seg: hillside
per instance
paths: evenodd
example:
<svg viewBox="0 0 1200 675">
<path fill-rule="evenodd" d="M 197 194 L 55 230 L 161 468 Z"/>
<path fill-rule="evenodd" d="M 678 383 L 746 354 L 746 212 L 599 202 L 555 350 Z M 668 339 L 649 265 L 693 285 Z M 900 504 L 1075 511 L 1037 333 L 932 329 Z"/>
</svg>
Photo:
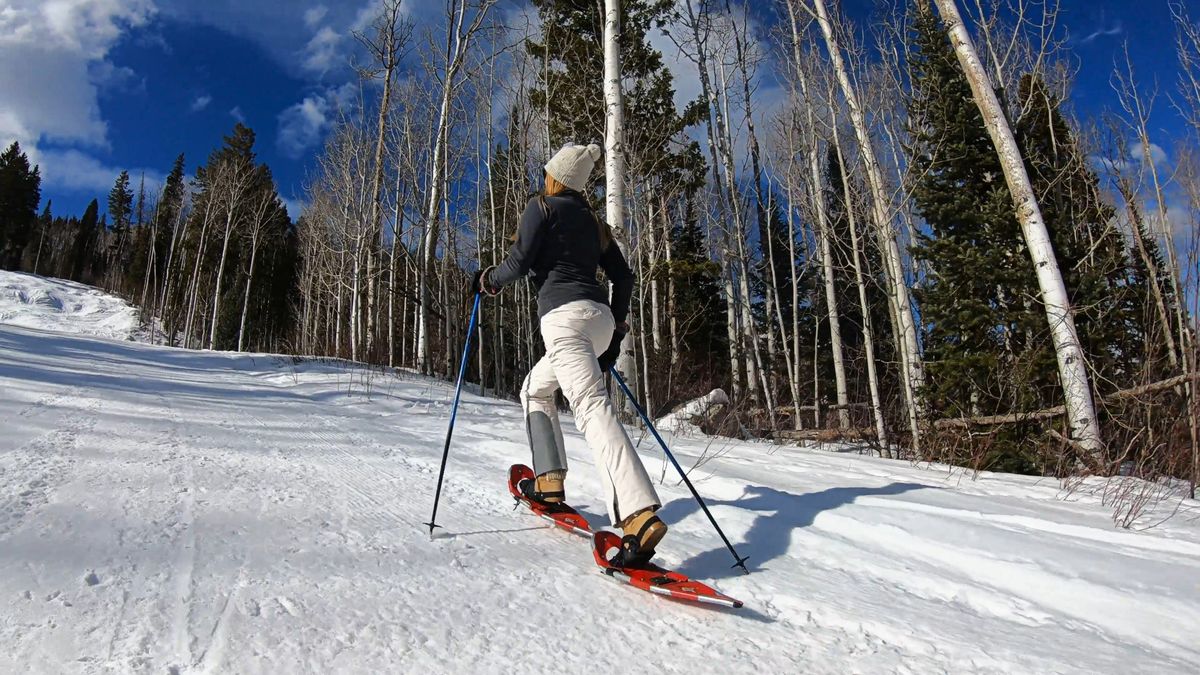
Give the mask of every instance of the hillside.
<svg viewBox="0 0 1200 675">
<path fill-rule="evenodd" d="M 96 288 L 67 280 L 46 278 L 29 274 L 0 270 L 0 324 L 120 339 L 132 339 L 139 334 L 138 309 L 121 299 Z"/>
</svg>

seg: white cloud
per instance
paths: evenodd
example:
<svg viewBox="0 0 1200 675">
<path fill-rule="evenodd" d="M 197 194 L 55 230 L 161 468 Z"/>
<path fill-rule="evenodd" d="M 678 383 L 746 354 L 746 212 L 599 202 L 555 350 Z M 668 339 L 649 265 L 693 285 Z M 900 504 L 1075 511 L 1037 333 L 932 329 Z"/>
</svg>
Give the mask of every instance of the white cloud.
<svg viewBox="0 0 1200 675">
<path fill-rule="evenodd" d="M 193 100 L 192 104 L 190 106 L 191 112 L 198 112 L 204 110 L 212 101 L 212 96 L 206 94 L 200 96 Z"/>
<path fill-rule="evenodd" d="M 303 55 L 303 65 L 306 70 L 318 74 L 323 74 L 344 60 L 344 56 L 339 52 L 343 37 L 327 26 L 321 28 L 312 38 L 305 47 Z"/>
<path fill-rule="evenodd" d="M 1157 144 L 1151 143 L 1149 146 L 1149 159 L 1157 168 L 1166 165 L 1169 159 L 1165 150 Z M 1145 163 L 1147 153 L 1145 145 L 1139 142 L 1136 142 L 1130 145 L 1129 152 L 1130 158 L 1139 162 Z"/>
<path fill-rule="evenodd" d="M 47 144 L 70 144 L 87 148 L 108 147 L 107 126 L 99 113 L 98 96 L 101 87 L 130 87 L 136 76 L 130 69 L 117 67 L 105 60 L 108 52 L 127 27 L 144 25 L 156 10 L 152 0 L 4 0 L 0 5 L 0 102 L 0 146 L 17 140 L 41 166 L 48 185 L 95 187 L 102 164 L 78 150 L 56 151 L 46 148 Z M 117 173 L 109 173 L 105 180 L 110 186 Z M 63 166 L 53 167 L 50 162 L 62 160 Z"/>
<path fill-rule="evenodd" d="M 348 83 L 337 88 L 327 90 L 323 93 L 307 96 L 301 101 L 284 110 L 278 117 L 277 146 L 284 155 L 294 159 L 300 157 L 311 148 L 322 142 L 325 133 L 332 124 L 335 114 L 350 100 L 356 90 L 353 84 Z"/>
<path fill-rule="evenodd" d="M 1099 27 L 1079 41 L 1083 44 L 1090 44 L 1100 38 L 1105 37 L 1114 37 L 1122 35 L 1124 31 L 1123 25 L 1119 21 L 1110 27 L 1104 26 Z"/>
<path fill-rule="evenodd" d="M 357 46 L 350 36 L 352 31 L 367 28 L 378 11 L 380 0 L 341 0 L 337 2 L 282 2 L 270 0 L 155 0 L 162 15 L 185 22 L 206 25 L 249 40 L 260 46 L 282 67 L 296 77 L 327 76 L 338 68 L 348 66 L 351 52 Z M 439 12 L 415 13 L 415 9 L 430 4 L 425 0 L 405 0 L 401 8 L 405 16 L 438 18 Z M 342 74 L 351 75 L 348 69 Z"/>
<path fill-rule="evenodd" d="M 318 26 L 328 13 L 328 8 L 323 5 L 317 5 L 305 11 L 303 17 L 306 26 L 314 29 Z"/>
<path fill-rule="evenodd" d="M 300 198 L 288 198 L 281 195 L 281 199 L 288 212 L 289 217 L 294 221 L 298 219 L 307 207 L 307 202 Z"/>
<path fill-rule="evenodd" d="M 144 78 L 139 78 L 133 69 L 122 66 L 118 66 L 107 60 L 90 62 L 88 71 L 91 82 L 99 88 L 107 90 L 116 90 L 126 92 L 145 91 L 146 83 Z"/>
<path fill-rule="evenodd" d="M 30 152 L 30 159 L 40 166 L 44 184 L 63 190 L 81 192 L 89 192 L 101 197 L 111 189 L 122 168 L 107 165 L 92 155 L 73 149 L 61 150 L 51 149 Z M 147 195 L 154 195 L 165 181 L 165 177 L 154 169 L 138 169 L 129 171 L 135 191 L 143 173 L 145 175 Z"/>
<path fill-rule="evenodd" d="M 245 125 L 246 121 L 246 117 L 240 107 L 241 106 L 236 106 L 229 111 L 229 115 L 234 118 L 234 120 Z"/>
<path fill-rule="evenodd" d="M 1146 145 L 1133 140 L 1126 148 L 1123 156 L 1115 161 L 1100 154 L 1091 155 L 1088 160 L 1101 171 L 1122 173 L 1136 170 L 1146 165 L 1147 154 L 1145 151 Z M 1149 146 L 1149 160 L 1160 171 L 1169 167 L 1170 159 L 1164 148 L 1152 142 Z"/>
</svg>

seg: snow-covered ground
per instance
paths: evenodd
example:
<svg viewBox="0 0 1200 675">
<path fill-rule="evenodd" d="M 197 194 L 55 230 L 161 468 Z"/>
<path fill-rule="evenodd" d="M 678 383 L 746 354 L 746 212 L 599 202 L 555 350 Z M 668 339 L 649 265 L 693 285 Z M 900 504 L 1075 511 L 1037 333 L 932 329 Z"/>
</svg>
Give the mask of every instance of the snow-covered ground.
<svg viewBox="0 0 1200 675">
<path fill-rule="evenodd" d="M 1200 671 L 1200 525 L 1189 512 L 1145 533 L 1113 529 L 1109 511 L 1084 494 L 1064 500 L 1055 481 L 1003 475 L 965 476 L 866 457 L 699 438 L 679 439 L 675 449 L 687 465 L 706 449 L 724 451 L 693 476 L 754 573 L 742 576 L 685 489 L 668 480 L 660 489 L 670 533 L 662 546 L 662 560 L 747 602 L 744 610 L 718 610 L 660 599 L 614 582 L 597 572 L 586 542 L 513 507 L 503 485 L 508 464 L 528 458 L 520 412 L 516 404 L 464 394 L 434 539 L 426 530 L 452 392 L 450 385 L 410 375 L 380 376 L 339 363 L 300 363 L 277 357 L 188 351 L 0 324 L 0 672 L 161 673 L 431 672 L 436 673 L 890 673 L 1194 673 Z M 568 421 L 569 494 L 595 526 L 606 524 L 598 479 L 585 444 Z M 658 449 L 643 441 L 642 453 L 655 476 L 663 469 Z"/>
</svg>

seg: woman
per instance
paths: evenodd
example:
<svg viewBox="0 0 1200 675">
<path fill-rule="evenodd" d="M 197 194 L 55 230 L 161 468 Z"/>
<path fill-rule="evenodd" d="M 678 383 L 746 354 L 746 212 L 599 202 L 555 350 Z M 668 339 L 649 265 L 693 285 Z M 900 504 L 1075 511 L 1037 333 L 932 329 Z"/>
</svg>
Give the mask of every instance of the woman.
<svg viewBox="0 0 1200 675">
<path fill-rule="evenodd" d="M 545 192 L 531 199 L 522 217 L 515 242 L 501 265 L 477 274 L 479 291 L 493 296 L 528 273 L 538 291 L 538 314 L 546 353 L 525 378 L 521 393 L 536 479 L 522 484 L 522 491 L 532 499 L 547 504 L 565 504 L 564 482 L 568 469 L 555 401 L 555 391 L 561 387 L 575 415 L 576 423 L 596 457 L 606 492 L 611 521 L 624 531 L 622 561 L 626 566 L 647 562 L 668 528 L 654 513 L 661 504 L 644 467 L 619 420 L 602 378 L 614 362 L 629 327 L 626 320 L 635 279 L 607 224 L 593 212 L 582 192 L 602 150 L 595 144 L 585 146 L 567 145 L 546 164 Z M 596 276 L 600 267 L 612 284 L 611 300 Z"/>
</svg>

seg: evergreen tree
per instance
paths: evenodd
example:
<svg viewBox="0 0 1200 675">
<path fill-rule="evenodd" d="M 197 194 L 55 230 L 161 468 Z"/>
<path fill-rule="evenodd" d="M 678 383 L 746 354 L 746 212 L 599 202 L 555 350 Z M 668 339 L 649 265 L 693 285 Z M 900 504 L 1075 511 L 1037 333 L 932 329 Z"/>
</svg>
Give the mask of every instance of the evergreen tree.
<svg viewBox="0 0 1200 675">
<path fill-rule="evenodd" d="M 914 24 L 913 40 L 917 49 L 909 64 L 912 89 L 909 114 L 913 122 L 911 152 L 915 175 L 922 176 L 912 192 L 916 208 L 928 224 L 929 232 L 918 236 L 913 255 L 927 264 L 931 274 L 918 295 L 927 333 L 925 342 L 929 401 L 939 415 L 960 416 L 998 412 L 1011 402 L 994 386 L 1005 362 L 1021 347 L 1015 324 L 1024 298 L 1018 295 L 1023 284 L 1008 270 L 1021 269 L 1020 234 L 996 152 L 940 21 L 929 11 L 919 11 Z"/>
<path fill-rule="evenodd" d="M 54 244 L 51 238 L 54 219 L 52 213 L 52 200 L 48 200 L 41 215 L 37 221 L 34 236 L 29 245 L 31 251 L 28 257 L 32 260 L 30 269 L 36 274 L 40 274 L 43 261 L 47 262 Z"/>
<path fill-rule="evenodd" d="M 673 278 L 675 291 L 674 317 L 680 326 L 680 353 L 677 363 L 681 364 L 681 369 L 677 376 L 684 382 L 694 383 L 695 392 L 682 392 L 682 397 L 723 385 L 727 372 L 728 336 L 722 318 L 726 310 L 720 266 L 709 257 L 705 233 L 700 226 L 697 197 L 685 200 L 683 217 L 677 220 L 672 231 L 672 261 L 664 270 Z"/>
<path fill-rule="evenodd" d="M 216 284 L 221 283 L 220 303 L 215 312 L 216 326 L 214 347 L 220 349 L 236 348 L 244 312 L 247 316 L 247 331 L 254 340 L 269 340 L 283 335 L 287 330 L 290 311 L 286 297 L 256 293 L 254 289 L 278 288 L 279 281 L 289 287 L 294 282 L 295 262 L 286 257 L 296 255 L 292 224 L 280 199 L 269 167 L 256 161 L 254 131 L 238 122 L 219 148 L 212 152 L 205 164 L 197 168 L 195 204 L 181 254 L 190 261 L 189 267 L 199 264 L 204 285 L 197 291 L 208 305 L 206 315 L 192 328 L 204 332 L 205 322 L 213 320 L 211 303 Z M 169 210 L 178 209 L 182 193 L 182 181 L 169 179 L 171 194 L 163 196 Z M 262 213 L 256 207 L 266 199 L 270 206 Z M 176 161 L 177 174 L 182 177 L 182 159 Z M 225 241 L 227 216 L 232 218 L 228 230 L 229 241 Z M 251 235 L 258 233 L 257 249 Z M 268 279 L 270 274 L 282 274 L 278 279 Z M 254 270 L 250 273 L 252 258 Z"/>
<path fill-rule="evenodd" d="M 1155 297 L 1152 288 L 1151 265 L 1157 277 L 1165 309 L 1169 316 L 1175 316 L 1177 309 L 1177 301 L 1171 285 L 1161 281 L 1168 278 L 1168 269 L 1156 237 L 1149 229 L 1137 204 L 1131 204 L 1129 208 L 1133 221 L 1130 225 L 1138 230 L 1149 266 L 1141 253 L 1133 248 L 1129 250 L 1130 272 L 1126 292 L 1121 296 L 1124 306 L 1124 314 L 1128 317 L 1129 351 L 1123 355 L 1132 367 L 1136 363 L 1143 381 L 1158 381 L 1176 374 L 1177 370 L 1171 368 Z"/>
<path fill-rule="evenodd" d="M 155 258 L 156 269 L 161 271 L 158 276 L 162 280 L 169 271 L 167 267 L 171 243 L 175 229 L 179 222 L 186 192 L 185 175 L 185 154 L 179 153 L 166 180 L 159 201 L 155 207 L 153 219 Z"/>
<path fill-rule="evenodd" d="M 70 259 L 70 279 L 77 281 L 86 281 L 85 274 L 90 274 L 93 266 L 99 234 L 100 225 L 98 200 L 93 199 L 86 208 L 83 216 L 77 223 L 73 238 L 74 242 Z"/>
<path fill-rule="evenodd" d="M 27 155 L 22 152 L 18 142 L 13 142 L 0 156 L 0 269 L 15 269 L 19 267 L 21 256 L 29 240 L 36 221 L 38 205 L 40 201 L 40 167 L 31 167 Z"/>
<path fill-rule="evenodd" d="M 919 233 L 912 254 L 928 266 L 929 276 L 917 295 L 926 329 L 927 399 L 936 416 L 965 417 L 1041 409 L 1049 399 L 1060 403 L 1061 389 L 1047 385 L 1058 377 L 1036 280 L 996 151 L 940 20 L 931 12 L 918 9 L 912 35 L 915 53 L 909 64 L 912 91 L 909 106 L 912 130 L 910 153 L 915 174 L 921 177 L 912 191 L 916 209 L 928 225 L 928 232 Z M 1040 458 L 1029 436 L 1041 432 L 1033 425 L 1009 425 L 994 432 L 981 463 L 990 469 L 1033 473 L 1041 470 Z"/>
<path fill-rule="evenodd" d="M 900 372 L 895 366 L 898 362 L 894 342 L 885 334 L 890 320 L 881 253 L 877 239 L 864 229 L 871 219 L 863 203 L 847 203 L 846 190 L 836 149 L 832 147 L 827 150 L 825 202 L 830 229 L 831 245 L 835 266 L 839 271 L 837 290 L 842 342 L 845 350 L 851 401 L 870 401 L 870 394 L 863 334 L 863 311 L 854 274 L 853 243 L 850 232 L 852 208 L 858 229 L 859 262 L 861 266 L 873 330 L 877 372 L 882 390 L 895 392 L 900 397 Z M 831 357 L 821 370 L 827 379 L 821 386 L 823 391 L 835 391 Z M 822 285 L 820 265 L 814 265 L 814 290 Z M 850 187 L 853 194 L 865 194 L 865 187 L 856 183 Z M 824 292 L 815 295 L 820 303 L 825 303 Z M 823 333 L 828 336 L 828 327 L 823 324 Z M 822 307 L 822 317 L 827 316 L 827 310 Z M 822 344 L 828 344 L 827 336 Z M 826 348 L 822 353 L 830 354 Z"/>
<path fill-rule="evenodd" d="M 696 100 L 682 111 L 675 109 L 673 76 L 663 61 L 662 54 L 649 45 L 648 31 L 665 24 L 674 4 L 668 0 L 629 0 L 623 2 L 620 41 L 627 154 L 630 175 L 654 189 L 702 184 L 705 167 L 699 144 L 680 135 L 688 128 L 700 122 L 704 113 L 703 101 Z M 605 132 L 605 106 L 603 92 L 603 4 L 561 0 L 533 0 L 543 22 L 543 41 L 527 43 L 530 54 L 550 67 L 539 72 L 539 85 L 531 93 L 531 108 L 549 113 L 550 153 L 567 141 L 603 143 Z M 604 174 L 596 171 L 592 180 L 599 182 Z"/>
<path fill-rule="evenodd" d="M 133 194 L 130 187 L 130 179 L 127 171 L 122 171 L 116 180 L 114 185 L 109 194 L 107 204 L 107 216 L 110 220 L 111 233 L 109 237 L 109 249 L 107 254 L 109 268 L 119 274 L 124 270 L 128 262 L 126 258 L 126 246 L 131 226 L 131 218 L 133 211 Z"/>
<path fill-rule="evenodd" d="M 962 416 L 1034 411 L 1062 403 L 1056 359 L 1035 275 L 994 148 L 941 24 L 930 12 L 918 12 L 912 35 L 919 55 L 911 61 L 914 170 L 921 176 L 912 196 L 929 227 L 929 234 L 920 236 L 913 254 L 928 263 L 930 275 L 920 295 L 928 332 L 926 342 L 930 400 L 941 415 Z M 1141 353 L 1144 330 L 1129 296 L 1138 294 L 1124 242 L 1112 225 L 1115 213 L 1102 199 L 1099 183 L 1060 108 L 1062 104 L 1039 77 L 1027 75 L 1019 81 L 1015 133 L 1069 293 L 1082 346 L 1096 380 L 1114 388 L 1133 383 L 1141 371 L 1133 355 Z M 1040 426 L 1010 425 L 993 433 L 988 464 L 1002 470 L 1040 471 L 1045 460 L 1034 451 Z"/>
</svg>

